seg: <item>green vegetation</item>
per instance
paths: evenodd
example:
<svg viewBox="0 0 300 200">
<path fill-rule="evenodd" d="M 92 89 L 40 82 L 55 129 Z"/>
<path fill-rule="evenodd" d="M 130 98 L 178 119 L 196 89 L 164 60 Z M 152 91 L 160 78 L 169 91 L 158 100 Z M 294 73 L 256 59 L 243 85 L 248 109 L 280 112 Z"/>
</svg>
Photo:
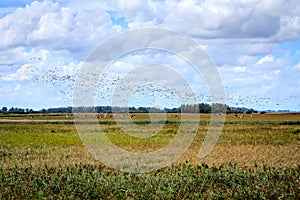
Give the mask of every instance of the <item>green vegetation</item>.
<svg viewBox="0 0 300 200">
<path fill-rule="evenodd" d="M 3 107 L 0 109 L 0 113 L 7 114 L 38 114 L 43 114 L 72 113 L 73 109 L 75 112 L 82 113 L 93 112 L 100 113 L 104 113 L 121 112 L 125 112 L 129 111 L 131 113 L 149 113 L 149 111 L 154 112 L 161 112 L 176 113 L 180 112 L 185 113 L 205 113 L 218 112 L 237 113 L 241 113 L 245 112 L 249 113 L 258 113 L 254 109 L 241 107 L 229 107 L 228 105 L 216 103 L 211 104 L 203 103 L 195 104 L 190 105 L 186 104 L 179 107 L 161 109 L 153 107 L 118 107 L 106 106 L 84 107 L 60 107 L 44 109 L 39 110 L 35 110 L 27 108 L 23 108 L 11 107 L 12 108 Z"/>
<path fill-rule="evenodd" d="M 27 168 L 22 168 L 14 167 L 7 169 L 0 169 L 1 194 L 0 198 L 35 199 L 43 198 L 60 199 L 228 199 L 232 198 L 237 199 L 299 199 L 300 195 L 300 167 L 296 168 L 265 168 L 261 167 L 253 169 L 246 169 L 237 167 L 233 165 L 223 166 L 218 168 L 214 167 L 209 168 L 205 165 L 191 165 L 183 164 L 166 168 L 159 171 L 146 174 L 138 174 L 124 173 L 109 169 L 100 165 L 86 165 L 81 164 L 72 166 L 64 166 L 52 167 L 42 166 L 36 169 L 31 167 Z"/>
<path fill-rule="evenodd" d="M 69 116 L 67 121 L 65 115 L 55 115 L 47 116 L 35 115 L 27 122 L 21 121 L 28 118 L 28 115 L 15 115 L 6 119 L 22 120 L 19 122 L 0 122 L 0 199 L 80 199 L 125 199 L 204 199 L 300 199 L 300 133 L 299 114 L 254 114 L 253 116 L 247 115 L 242 118 L 238 118 L 233 115 L 226 115 L 225 126 L 217 144 L 207 157 L 202 159 L 198 158 L 197 154 L 205 137 L 209 124 L 210 115 L 201 115 L 199 129 L 191 146 L 178 162 L 169 167 L 149 173 L 141 174 L 135 174 L 122 172 L 108 168 L 96 161 L 84 147 Z M 180 122 L 180 117 L 169 113 L 167 122 L 158 134 L 150 138 L 135 138 L 124 133 L 117 125 L 112 118 L 99 119 L 102 130 L 113 143 L 129 151 L 152 151 L 160 148 L 168 143 L 177 132 Z M 149 116 L 139 113 L 134 119 L 138 126 L 145 127 L 149 122 Z M 192 123 L 199 116 L 195 114 L 189 114 L 189 119 Z M 50 121 L 38 121 L 45 119 Z"/>
</svg>

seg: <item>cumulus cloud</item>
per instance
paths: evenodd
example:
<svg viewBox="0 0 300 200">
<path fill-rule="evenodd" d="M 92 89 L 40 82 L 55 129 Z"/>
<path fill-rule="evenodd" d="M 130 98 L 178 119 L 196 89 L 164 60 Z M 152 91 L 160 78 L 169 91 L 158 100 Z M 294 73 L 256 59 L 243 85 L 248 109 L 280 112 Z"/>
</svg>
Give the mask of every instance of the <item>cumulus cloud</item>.
<svg viewBox="0 0 300 200">
<path fill-rule="evenodd" d="M 29 90 L 34 90 L 38 95 L 47 95 L 45 91 L 70 91 L 64 88 L 71 87 L 70 80 L 66 85 L 63 79 L 73 80 L 79 67 L 80 67 L 91 50 L 101 42 L 118 33 L 128 30 L 145 27 L 155 27 L 172 29 L 191 37 L 203 47 L 216 65 L 222 77 L 227 89 L 231 94 L 244 96 L 257 94 L 279 96 L 278 90 L 282 91 L 282 95 L 289 96 L 300 88 L 298 81 L 300 74 L 300 66 L 297 53 L 293 52 L 285 53 L 286 49 L 278 45 L 285 42 L 292 42 L 300 39 L 300 2 L 291 0 L 241 0 L 229 1 L 207 0 L 200 1 L 192 0 L 185 0 L 175 1 L 171 0 L 159 1 L 155 0 L 109 1 L 98 1 L 88 0 L 83 2 L 68 0 L 56 0 L 34 1 L 29 0 L 15 1 L 5 1 L 1 4 L 0 13 L 0 80 L 2 94 L 10 91 L 16 98 L 21 95 L 16 92 L 22 91 L 29 96 L 34 94 Z M 156 54 L 153 58 L 145 55 L 133 55 L 129 58 L 117 60 L 114 66 L 121 72 L 125 72 L 139 65 L 159 60 L 164 64 L 174 65 L 177 71 L 190 79 L 194 78 L 183 62 L 169 55 Z M 53 88 L 49 89 L 49 80 L 56 80 L 56 84 L 50 83 Z M 291 57 L 296 58 L 297 62 L 291 63 Z M 60 96 L 56 102 L 64 98 Z"/>
<path fill-rule="evenodd" d="M 211 1 L 197 1 L 193 0 L 171 1 L 172 0 L 160 1 L 145 0 L 128 2 L 122 1 L 115 1 L 111 4 L 120 14 L 124 16 L 130 29 L 145 27 L 161 27 L 170 28 L 192 37 L 202 45 L 207 47 L 206 50 L 218 67 L 225 64 L 234 65 L 249 65 L 259 57 L 274 53 L 273 50 L 279 42 L 295 40 L 300 39 L 300 26 L 299 22 L 300 12 L 300 5 L 299 1 L 271 0 L 264 1 L 252 0 L 222 1 L 213 0 Z"/>
<path fill-rule="evenodd" d="M 268 55 L 260 59 L 259 60 L 259 61 L 255 63 L 255 66 L 260 65 L 267 62 L 273 62 L 274 61 L 274 57 L 270 55 Z"/>
<path fill-rule="evenodd" d="M 76 51 L 81 50 L 85 47 L 93 48 L 95 41 L 102 41 L 112 34 L 117 32 L 118 28 L 117 26 L 112 25 L 109 15 L 103 10 L 97 9 L 89 11 L 74 11 L 67 7 L 63 7 L 56 3 L 46 0 L 47 1 L 39 2 L 35 1 L 23 8 L 22 7 L 17 9 L 13 12 L 0 19 L 0 37 L 3 39 L 0 45 L 0 48 L 4 48 L 22 46 L 34 47 L 38 46 L 49 49 L 66 49 L 70 51 Z"/>
<path fill-rule="evenodd" d="M 148 0 L 136 1 L 115 1 L 115 6 L 125 17 L 133 29 L 134 28 L 145 26 L 149 24 L 162 26 L 173 29 L 192 36 L 202 38 L 250 38 L 278 40 L 286 40 L 299 38 L 299 32 L 300 28 L 299 19 L 299 3 L 282 0 L 277 0 L 273 1 L 269 0 L 265 1 L 252 0 L 242 1 L 219 1 L 215 0 L 207 1 L 185 0 L 179 1 L 172 1 L 168 0 L 159 2 Z"/>
</svg>

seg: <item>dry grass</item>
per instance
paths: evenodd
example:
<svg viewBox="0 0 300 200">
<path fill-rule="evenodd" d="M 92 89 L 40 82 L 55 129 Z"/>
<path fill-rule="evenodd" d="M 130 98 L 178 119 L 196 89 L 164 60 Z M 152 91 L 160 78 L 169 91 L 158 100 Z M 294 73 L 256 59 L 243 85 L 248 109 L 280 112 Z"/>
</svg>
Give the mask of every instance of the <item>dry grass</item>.
<svg viewBox="0 0 300 200">
<path fill-rule="evenodd" d="M 254 114 L 251 118 L 249 114 L 242 118 L 237 118 L 232 114 L 226 116 L 226 122 L 222 133 L 217 144 L 209 154 L 205 158 L 201 159 L 197 157 L 199 151 L 208 128 L 210 115 L 204 114 L 200 114 L 201 119 L 198 131 L 194 141 L 188 151 L 180 158 L 179 162 L 189 161 L 191 163 L 196 164 L 204 162 L 210 165 L 222 165 L 228 163 L 236 163 L 237 165 L 246 166 L 264 165 L 271 166 L 294 166 L 300 163 L 300 131 L 299 115 L 295 114 Z M 85 148 L 80 140 L 73 123 L 56 122 L 54 123 L 0 123 L 0 149 L 1 167 L 7 167 L 16 165 L 21 166 L 35 166 L 47 164 L 51 165 L 84 163 L 89 164 L 97 163 Z M 167 144 L 177 132 L 180 122 L 180 117 L 176 114 L 169 114 L 168 119 L 169 123 L 165 124 L 164 128 L 154 137 L 144 139 L 129 136 L 120 129 L 117 124 L 113 123 L 113 119 L 99 119 L 101 122 L 101 128 L 111 141 L 120 147 L 129 151 L 136 152 L 148 152 L 157 150 Z M 141 128 L 135 131 L 148 131 L 144 129 L 148 116 L 144 114 L 136 114 L 135 120 Z M 191 114 L 187 117 L 192 121 L 200 117 L 199 115 Z M 48 118 L 59 120 L 65 118 L 62 116 L 56 117 L 48 115 Z"/>
<path fill-rule="evenodd" d="M 275 167 L 282 166 L 295 166 L 299 165 L 300 159 L 300 146 L 294 145 L 251 145 L 243 144 L 235 145 L 221 144 L 217 144 L 207 156 L 202 159 L 198 158 L 197 155 L 199 151 L 199 148 L 193 147 L 188 150 L 185 155 L 178 161 L 181 162 L 187 161 L 193 164 L 206 163 L 210 166 L 214 165 L 218 166 L 230 163 L 233 163 L 239 166 L 255 167 L 256 165 L 261 166 L 271 166 Z"/>
<path fill-rule="evenodd" d="M 299 115 L 275 114 L 258 115 L 258 114 L 251 117 L 237 118 L 232 115 L 227 115 L 225 125 L 217 144 L 205 158 L 201 159 L 197 156 L 209 126 L 210 115 L 200 115 L 201 120 L 196 136 L 191 146 L 178 161 L 179 165 L 175 164 L 160 170 L 141 174 L 127 173 L 106 167 L 95 160 L 83 145 L 73 123 L 66 122 L 63 116 L 40 116 L 35 118 L 40 120 L 49 119 L 56 120 L 46 122 L 42 121 L 20 122 L 0 122 L 0 199 L 299 199 L 300 167 L 300 126 Z M 136 138 L 124 133 L 114 121 L 113 117 L 108 119 L 99 119 L 100 126 L 105 134 L 113 143 L 122 148 L 134 152 L 145 152 L 154 151 L 168 144 L 177 132 L 181 116 L 172 113 L 163 128 L 157 135 L 149 138 Z M 150 130 L 147 126 L 149 117 L 144 114 L 137 114 L 134 120 L 138 126 L 132 132 L 142 134 Z M 200 116 L 191 114 L 186 116 L 192 124 Z M 87 133 L 97 133 L 95 127 L 86 124 Z M 27 116 L 17 116 L 21 120 Z M 190 134 L 189 130 L 184 134 Z"/>
</svg>

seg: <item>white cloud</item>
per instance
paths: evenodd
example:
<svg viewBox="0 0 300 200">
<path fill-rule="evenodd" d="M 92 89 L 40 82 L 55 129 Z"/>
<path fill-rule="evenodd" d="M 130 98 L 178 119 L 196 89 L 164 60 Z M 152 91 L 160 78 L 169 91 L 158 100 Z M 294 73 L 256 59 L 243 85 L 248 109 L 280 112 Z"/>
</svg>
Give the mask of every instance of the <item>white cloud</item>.
<svg viewBox="0 0 300 200">
<path fill-rule="evenodd" d="M 229 39 L 220 39 L 216 40 L 214 39 L 212 40 L 195 40 L 199 43 L 206 46 L 205 50 L 212 59 L 217 66 L 229 65 L 242 66 L 253 66 L 258 59 L 258 57 L 263 57 L 269 54 L 272 54 L 274 49 L 277 48 L 277 44 L 271 43 L 256 43 L 249 41 L 245 41 Z"/>
<path fill-rule="evenodd" d="M 281 70 L 275 70 L 274 73 L 276 75 L 280 74 Z"/>
<path fill-rule="evenodd" d="M 255 64 L 255 66 L 256 66 L 260 65 L 264 63 L 268 63 L 269 61 L 269 63 L 274 61 L 274 57 L 270 55 L 268 55 L 258 60 Z"/>
<path fill-rule="evenodd" d="M 233 68 L 233 72 L 241 73 L 246 71 L 246 67 L 241 66 L 237 66 Z"/>
<path fill-rule="evenodd" d="M 31 71 L 31 66 L 27 64 L 23 64 L 15 73 L 11 73 L 6 75 L 6 76 L 1 77 L 0 81 L 1 80 L 6 81 L 18 81 L 27 80 L 31 78 L 30 73 L 27 73 Z"/>
<path fill-rule="evenodd" d="M 149 26 L 150 24 L 153 25 L 161 24 L 163 21 L 163 19 L 166 15 L 166 2 L 159 2 L 144 0 L 133 0 L 129 1 L 123 0 L 115 0 L 117 1 L 112 1 L 111 5 L 121 13 L 125 16 L 127 22 L 129 22 L 129 27 L 133 28 Z"/>
<path fill-rule="evenodd" d="M 21 87 L 20 84 L 17 84 L 15 88 L 13 89 L 16 91 L 20 90 Z"/>
<path fill-rule="evenodd" d="M 44 96 L 49 91 L 61 93 L 69 91 L 67 87 L 72 88 L 71 84 L 78 69 L 82 64 L 90 51 L 104 40 L 124 30 L 145 27 L 158 27 L 172 29 L 187 35 L 191 37 L 202 46 L 217 66 L 227 88 L 231 93 L 246 96 L 250 94 L 256 94 L 276 96 L 280 95 L 289 96 L 293 91 L 287 88 L 299 88 L 300 62 L 296 65 L 290 62 L 292 58 L 299 58 L 299 53 L 286 53 L 287 50 L 277 45 L 283 42 L 299 40 L 300 36 L 300 1 L 270 0 L 240 0 L 228 1 L 208 0 L 198 1 L 194 0 L 166 1 L 147 0 L 117 1 L 78 1 L 47 0 L 33 2 L 24 7 L 0 9 L 0 75 L 1 93 L 12 92 L 16 100 L 26 95 Z M 177 71 L 187 77 L 193 77 L 184 62 L 180 62 L 172 57 L 161 54 L 151 57 L 141 54 L 122 60 L 115 61 L 115 68 L 121 72 L 128 71 L 138 65 L 160 61 L 164 64 L 174 65 Z M 37 94 L 28 93 L 32 88 Z M 114 11 L 115 19 L 110 16 Z M 60 100 L 63 96 L 56 95 Z M 71 76 L 66 81 L 67 74 Z M 23 94 L 19 91 L 28 91 Z"/>
<path fill-rule="evenodd" d="M 191 0 L 173 1 L 170 0 L 158 2 L 147 0 L 140 1 L 136 0 L 132 1 L 115 1 L 114 5 L 125 17 L 132 28 L 149 26 L 149 24 L 171 28 L 183 33 L 200 38 L 255 38 L 259 40 L 263 39 L 274 40 L 286 40 L 299 38 L 300 23 L 298 23 L 299 11 L 299 3 L 284 1 L 285 0 L 265 1 L 250 0 L 246 1 L 239 0 L 237 1 L 216 1 L 218 0 L 202 1 Z"/>
<path fill-rule="evenodd" d="M 300 62 L 291 69 L 295 70 L 300 71 Z"/>
<path fill-rule="evenodd" d="M 0 19 L 0 37 L 3 39 L 0 45 L 1 48 L 5 48 L 19 46 L 34 47 L 38 46 L 49 49 L 65 49 L 76 52 L 85 48 L 93 48 L 96 41 L 96 44 L 102 41 L 119 30 L 119 26 L 114 26 L 105 10 L 96 9 L 88 11 L 74 11 L 67 7 L 63 7 L 56 3 L 46 0 L 47 1 L 39 2 L 35 1 L 23 8 L 18 8 L 13 12 Z"/>
</svg>

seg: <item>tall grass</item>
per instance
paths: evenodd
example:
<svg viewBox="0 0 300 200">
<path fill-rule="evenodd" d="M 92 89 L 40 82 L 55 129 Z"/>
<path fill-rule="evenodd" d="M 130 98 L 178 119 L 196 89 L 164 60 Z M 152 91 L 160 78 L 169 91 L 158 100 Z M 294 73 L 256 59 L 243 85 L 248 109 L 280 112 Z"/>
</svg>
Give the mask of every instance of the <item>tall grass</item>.
<svg viewBox="0 0 300 200">
<path fill-rule="evenodd" d="M 292 168 L 259 167 L 254 169 L 240 168 L 233 165 L 229 165 L 218 167 L 208 167 L 206 164 L 200 165 L 183 164 L 166 168 L 155 172 L 144 174 L 137 174 L 125 173 L 109 169 L 100 165 L 94 165 L 80 164 L 72 166 L 66 166 L 64 165 L 55 167 L 42 166 L 36 169 L 31 167 L 25 168 L 12 167 L 8 169 L 0 169 L 1 194 L 0 195 L 1 199 L 38 199 L 42 198 L 51 199 L 299 199 L 300 195 L 300 166 Z"/>
<path fill-rule="evenodd" d="M 76 131 L 74 124 L 64 121 L 60 121 L 44 123 L 39 122 L 23 123 L 0 123 L 0 199 L 158 199 L 300 199 L 300 153 L 299 149 L 300 141 L 300 129 L 299 118 L 295 115 L 257 115 L 252 118 L 237 119 L 232 115 L 227 117 L 223 131 L 217 144 L 207 157 L 201 159 L 197 158 L 197 154 L 205 137 L 209 124 L 209 115 L 202 116 L 196 136 L 191 146 L 178 162 L 172 166 L 146 174 L 136 174 L 126 173 L 107 168 L 94 159 L 84 147 Z M 177 132 L 180 121 L 174 117 L 169 119 L 160 132 L 151 138 L 135 138 L 124 133 L 112 119 L 100 119 L 100 125 L 103 131 L 112 142 L 128 151 L 141 152 L 153 151 L 167 144 Z M 134 119 L 141 128 L 149 123 L 144 116 L 138 116 Z M 189 120 L 193 121 L 197 116 L 191 115 Z M 61 115 L 57 120 L 64 119 Z M 21 118 L 25 116 L 17 116 Z"/>
</svg>

